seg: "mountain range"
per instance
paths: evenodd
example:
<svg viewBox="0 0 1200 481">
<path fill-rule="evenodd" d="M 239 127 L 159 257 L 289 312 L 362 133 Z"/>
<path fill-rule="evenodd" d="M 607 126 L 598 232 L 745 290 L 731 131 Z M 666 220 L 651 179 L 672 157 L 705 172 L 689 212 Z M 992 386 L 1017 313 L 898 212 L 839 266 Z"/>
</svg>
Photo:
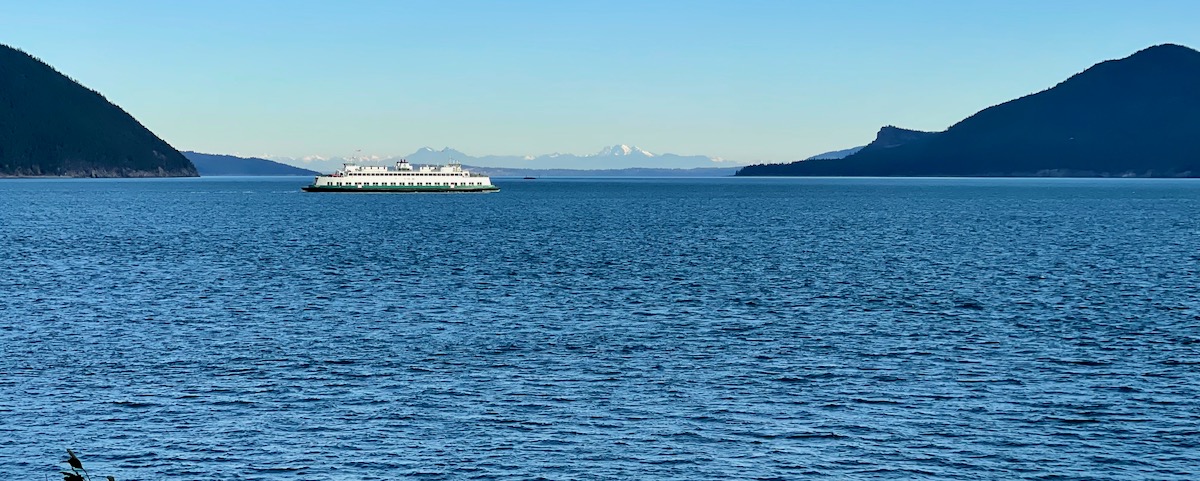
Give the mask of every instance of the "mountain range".
<svg viewBox="0 0 1200 481">
<path fill-rule="evenodd" d="M 0 44 L 0 176 L 113 177 L 198 176 L 194 166 L 184 155 L 152 133 L 131 116 L 98 93 L 83 86 L 23 51 Z"/>
<path fill-rule="evenodd" d="M 453 161 L 476 167 L 532 170 L 536 171 L 553 170 L 617 170 L 642 168 L 660 170 L 711 168 L 735 168 L 739 165 L 719 158 L 697 155 L 655 154 L 634 146 L 618 144 L 604 148 L 594 154 L 582 155 L 557 153 L 534 156 L 496 155 L 472 156 L 448 147 L 438 150 L 427 147 L 419 149 L 408 156 L 398 157 L 376 157 L 358 160 L 376 163 L 390 163 L 403 159 L 416 164 L 443 164 Z M 276 161 L 295 166 L 331 173 L 348 160 L 341 157 L 314 157 L 300 158 L 274 157 Z"/>
<path fill-rule="evenodd" d="M 1200 177 L 1200 71 L 1200 52 L 1180 45 L 1166 44 L 1148 48 L 1122 59 L 1101 62 L 1044 91 L 989 107 L 939 132 L 924 132 L 889 126 L 881 128 L 875 140 L 864 147 L 826 153 L 788 164 L 764 164 L 742 167 L 736 175 L 933 176 L 1069 176 Z M 198 176 L 197 166 L 119 107 L 26 53 L 0 44 L 0 176 L 123 177 Z M 721 175 L 737 163 L 700 155 L 657 154 L 619 143 L 588 155 L 554 153 L 535 156 L 471 156 L 453 149 L 422 148 L 405 158 L 416 164 L 440 164 L 454 161 L 478 168 L 530 175 L 545 171 L 560 175 Z M 312 175 L 313 171 L 332 172 L 345 160 L 334 158 L 273 159 L 308 170 L 293 170 L 270 160 L 192 153 L 210 175 Z M 400 158 L 377 158 L 369 160 L 389 163 Z"/>
<path fill-rule="evenodd" d="M 1046 90 L 984 109 L 941 132 L 921 132 L 888 126 L 881 129 L 876 139 L 856 153 L 837 160 L 807 160 L 784 164 L 753 165 L 742 168 L 737 175 L 900 176 L 1077 176 L 1200 177 L 1200 71 L 1200 52 L 1179 45 L 1165 44 L 1144 49 L 1124 59 L 1101 62 Z"/>
<path fill-rule="evenodd" d="M 227 155 L 198 153 L 198 152 L 185 151 L 183 153 L 195 166 L 201 176 L 286 176 L 291 175 L 314 176 L 319 172 L 300 168 L 261 158 L 250 158 Z"/>
<path fill-rule="evenodd" d="M 733 176 L 739 168 L 735 167 L 726 167 L 679 169 L 641 168 L 601 169 L 528 169 L 492 167 L 463 166 L 471 171 L 483 173 L 493 177 L 630 177 L 724 177 Z"/>
</svg>

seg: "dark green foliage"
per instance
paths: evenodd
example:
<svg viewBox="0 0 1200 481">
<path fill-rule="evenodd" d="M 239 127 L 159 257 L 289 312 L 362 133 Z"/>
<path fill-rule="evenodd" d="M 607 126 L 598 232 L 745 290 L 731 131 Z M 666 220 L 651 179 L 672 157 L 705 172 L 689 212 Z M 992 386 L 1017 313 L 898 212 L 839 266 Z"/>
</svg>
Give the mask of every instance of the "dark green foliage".
<svg viewBox="0 0 1200 481">
<path fill-rule="evenodd" d="M 1048 90 L 990 107 L 939 133 L 915 137 L 896 145 L 886 146 L 879 139 L 861 151 L 842 160 L 803 161 L 784 165 L 759 165 L 743 168 L 737 175 L 930 176 L 1098 176 L 1200 177 L 1200 52 L 1177 45 L 1160 45 L 1143 50 L 1127 58 L 1100 63 Z"/>
<path fill-rule="evenodd" d="M 96 92 L 84 87 L 22 51 L 0 45 L 0 176 L 144 177 L 197 175 L 195 168 L 183 155 L 148 130 L 128 114 Z"/>
<path fill-rule="evenodd" d="M 276 176 L 293 175 L 314 176 L 320 174 L 315 171 L 300 168 L 260 158 L 246 158 L 227 155 L 207 154 L 187 151 L 182 153 L 195 165 L 201 176 Z"/>
</svg>

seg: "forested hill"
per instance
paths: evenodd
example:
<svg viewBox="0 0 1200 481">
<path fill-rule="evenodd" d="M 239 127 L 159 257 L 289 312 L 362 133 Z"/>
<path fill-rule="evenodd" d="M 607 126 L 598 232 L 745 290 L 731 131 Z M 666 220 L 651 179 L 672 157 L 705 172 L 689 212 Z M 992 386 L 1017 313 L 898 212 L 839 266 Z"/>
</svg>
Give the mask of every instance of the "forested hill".
<svg viewBox="0 0 1200 481">
<path fill-rule="evenodd" d="M 153 134 L 127 113 L 96 92 L 86 88 L 37 59 L 17 49 L 0 44 L 0 176 L 130 177 L 197 176 L 196 168 L 181 153 Z"/>
<path fill-rule="evenodd" d="M 1200 177 L 1200 52 L 1183 46 L 1166 44 L 1148 48 L 1123 59 L 1103 62 L 1067 79 L 1053 88 L 985 109 L 942 132 L 911 136 L 890 146 L 877 142 L 841 160 L 811 160 L 784 164 L 747 166 L 737 175 L 924 176 L 1099 176 Z"/>
</svg>

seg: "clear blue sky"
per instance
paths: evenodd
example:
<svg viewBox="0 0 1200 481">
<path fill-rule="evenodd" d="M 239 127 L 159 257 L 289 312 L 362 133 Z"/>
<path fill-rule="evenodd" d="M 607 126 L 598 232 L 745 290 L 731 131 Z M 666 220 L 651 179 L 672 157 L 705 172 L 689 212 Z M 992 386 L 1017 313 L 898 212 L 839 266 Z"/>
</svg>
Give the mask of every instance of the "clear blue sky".
<svg viewBox="0 0 1200 481">
<path fill-rule="evenodd" d="M 626 1 L 622 0 L 518 1 L 306 1 L 298 0 L 96 1 L 40 1 L 0 3 L 0 43 L 23 49 L 109 98 L 179 150 L 281 156 L 370 154 L 403 156 L 422 146 L 453 147 L 472 155 L 496 154 L 589 153 L 614 143 L 634 144 L 651 151 L 711 155 L 744 162 L 781 162 L 868 142 L 883 124 L 938 131 L 985 107 L 1049 87 L 1099 61 L 1123 57 L 1153 44 L 1176 43 L 1200 49 L 1200 1 L 1011 0 L 849 1 Z"/>
</svg>

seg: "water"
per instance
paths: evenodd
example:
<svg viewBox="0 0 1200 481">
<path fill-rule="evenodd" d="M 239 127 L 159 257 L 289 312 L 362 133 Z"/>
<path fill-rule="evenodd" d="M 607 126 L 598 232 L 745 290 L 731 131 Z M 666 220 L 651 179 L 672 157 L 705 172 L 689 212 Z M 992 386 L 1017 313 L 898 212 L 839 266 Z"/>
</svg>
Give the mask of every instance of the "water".
<svg viewBox="0 0 1200 481">
<path fill-rule="evenodd" d="M 64 466 L 65 448 L 74 448 L 95 474 L 135 479 L 1167 479 L 1200 478 L 1200 236 L 1200 182 L 1192 180 L 786 179 L 497 180 L 503 192 L 483 195 L 303 194 L 298 189 L 307 179 L 0 180 L 0 479 L 45 479 Z"/>
</svg>

